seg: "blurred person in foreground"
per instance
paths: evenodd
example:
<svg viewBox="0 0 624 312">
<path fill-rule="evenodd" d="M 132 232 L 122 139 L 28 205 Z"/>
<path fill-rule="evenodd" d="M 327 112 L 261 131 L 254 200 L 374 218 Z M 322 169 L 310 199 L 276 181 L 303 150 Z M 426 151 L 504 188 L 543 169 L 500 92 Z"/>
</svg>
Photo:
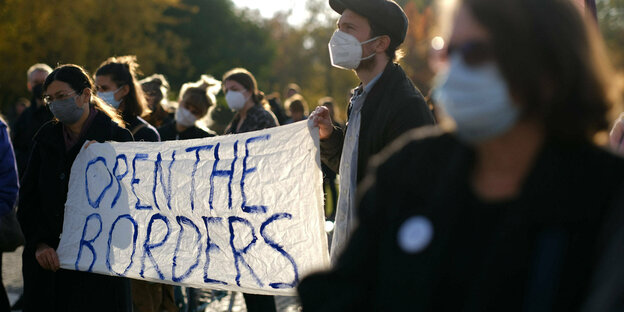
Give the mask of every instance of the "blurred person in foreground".
<svg viewBox="0 0 624 312">
<path fill-rule="evenodd" d="M 608 110 L 617 100 L 612 94 L 610 70 L 595 24 L 587 23 L 570 0 L 463 0 L 451 7 L 452 25 L 447 47 L 449 67 L 438 79 L 435 95 L 438 104 L 457 123 L 454 133 L 427 127 L 409 132 L 374 159 L 361 189 L 359 224 L 343 255 L 331 271 L 307 276 L 298 287 L 304 311 L 578 311 L 601 283 L 598 272 L 604 266 L 602 254 L 623 225 L 624 183 L 624 160 L 594 143 L 594 138 L 606 136 Z M 620 244 L 616 250 L 621 259 L 624 245 Z"/>
<path fill-rule="evenodd" d="M 7 126 L 1 115 L 0 117 L 0 217 L 12 211 L 16 202 L 19 188 L 17 168 L 12 146 Z M 10 304 L 2 278 L 2 252 L 0 249 L 0 311 L 7 312 L 10 310 Z"/>
<path fill-rule="evenodd" d="M 108 141 L 125 142 L 133 140 L 130 132 L 119 125 L 123 122 L 115 111 L 94 95 L 95 85 L 84 69 L 76 65 L 64 65 L 55 69 L 46 79 L 43 85 L 44 98 L 55 118 L 41 127 L 34 138 L 33 150 L 24 176 L 21 181 L 18 216 L 26 241 L 23 253 L 24 301 L 23 311 L 131 311 L 130 283 L 128 279 L 79 271 L 61 269 L 56 249 L 59 245 L 63 222 L 71 168 L 74 161 L 86 141 Z"/>
<path fill-rule="evenodd" d="M 146 118 L 146 121 L 154 127 L 159 128 L 174 119 L 174 114 L 168 104 L 167 96 L 169 89 L 169 83 L 163 75 L 159 74 L 154 74 L 143 79 L 138 82 L 141 86 L 145 98 L 147 102 L 147 106 L 151 112 L 149 114 Z"/>
<path fill-rule="evenodd" d="M 400 57 L 399 47 L 405 38 L 408 27 L 408 19 L 401 7 L 395 1 L 383 0 L 329 0 L 330 8 L 342 15 L 336 24 L 338 28 L 328 42 L 332 66 L 348 70 L 353 70 L 361 81 L 360 85 L 353 90 L 348 109 L 348 118 L 345 131 L 334 127 L 328 108 L 323 106 L 317 107 L 310 117 L 315 126 L 319 126 L 321 154 L 321 159 L 330 169 L 340 174 L 339 193 L 334 232 L 331 245 L 331 259 L 333 263 L 344 248 L 357 223 L 355 201 L 356 186 L 364 177 L 365 169 L 370 158 L 406 131 L 413 128 L 434 124 L 434 119 L 422 95 L 409 79 L 399 64 L 395 63 Z"/>
<path fill-rule="evenodd" d="M 236 112 L 232 120 L 225 130 L 225 134 L 237 134 L 275 127 L 279 125 L 276 118 L 273 113 L 266 109 L 267 103 L 263 92 L 258 89 L 256 80 L 252 73 L 245 69 L 241 68 L 234 68 L 224 74 L 222 81 L 222 87 L 225 94 L 225 98 L 229 108 Z M 269 312 L 276 311 L 275 301 L 273 296 L 250 294 L 244 292 L 245 303 L 249 312 Z"/>
</svg>

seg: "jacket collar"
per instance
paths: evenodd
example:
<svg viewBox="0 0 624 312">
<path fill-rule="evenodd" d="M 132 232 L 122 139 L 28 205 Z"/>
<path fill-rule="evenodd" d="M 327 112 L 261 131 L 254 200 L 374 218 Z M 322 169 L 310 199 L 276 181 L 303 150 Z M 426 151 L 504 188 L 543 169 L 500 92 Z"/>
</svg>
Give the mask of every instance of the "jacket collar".
<svg viewBox="0 0 624 312">
<path fill-rule="evenodd" d="M 55 120 L 53 120 L 44 125 L 34 139 L 37 143 L 64 151 L 64 141 L 62 131 L 63 124 Z M 98 110 L 98 112 L 92 123 L 78 143 L 81 145 L 84 140 L 92 140 L 103 141 L 109 138 L 111 133 L 112 121 L 106 114 Z M 51 129 L 47 130 L 49 126 Z"/>
<path fill-rule="evenodd" d="M 366 111 L 372 110 L 379 105 L 381 105 L 382 98 L 386 96 L 388 91 L 388 86 L 395 86 L 400 83 L 400 78 L 404 75 L 402 70 L 399 65 L 390 61 L 386 66 L 382 74 L 376 82 L 368 94 L 364 104 L 362 108 L 362 114 L 365 114 Z"/>
</svg>

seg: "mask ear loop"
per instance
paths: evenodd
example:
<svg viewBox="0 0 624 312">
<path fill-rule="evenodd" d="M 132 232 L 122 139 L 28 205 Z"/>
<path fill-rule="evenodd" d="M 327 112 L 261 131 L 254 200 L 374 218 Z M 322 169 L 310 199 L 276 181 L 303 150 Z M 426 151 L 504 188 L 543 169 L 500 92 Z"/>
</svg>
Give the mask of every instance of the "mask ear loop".
<svg viewBox="0 0 624 312">
<path fill-rule="evenodd" d="M 75 98 L 74 96 L 74 101 L 77 102 L 77 99 L 85 94 L 84 89 L 83 90 L 79 95 L 77 92 Z M 90 101 L 91 99 L 89 96 L 89 99 L 87 103 L 87 105 L 90 105 Z M 79 107 L 84 109 L 84 105 L 85 105 L 84 103 Z"/>
<path fill-rule="evenodd" d="M 360 43 L 361 46 L 363 46 L 363 45 L 374 41 L 380 38 L 382 36 L 377 36 L 375 37 Z M 362 61 L 370 59 L 376 55 L 376 52 L 375 52 L 370 55 L 366 57 L 362 58 L 360 58 L 360 61 Z"/>
</svg>

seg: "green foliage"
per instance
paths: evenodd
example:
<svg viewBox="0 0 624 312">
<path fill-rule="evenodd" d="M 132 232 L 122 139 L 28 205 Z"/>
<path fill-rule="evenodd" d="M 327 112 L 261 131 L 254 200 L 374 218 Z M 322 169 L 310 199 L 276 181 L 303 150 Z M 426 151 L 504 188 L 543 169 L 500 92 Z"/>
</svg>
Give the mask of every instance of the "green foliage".
<svg viewBox="0 0 624 312">
<path fill-rule="evenodd" d="M 599 24 L 610 54 L 611 60 L 614 65 L 619 71 L 624 72 L 624 0 L 597 0 L 597 5 Z"/>
</svg>

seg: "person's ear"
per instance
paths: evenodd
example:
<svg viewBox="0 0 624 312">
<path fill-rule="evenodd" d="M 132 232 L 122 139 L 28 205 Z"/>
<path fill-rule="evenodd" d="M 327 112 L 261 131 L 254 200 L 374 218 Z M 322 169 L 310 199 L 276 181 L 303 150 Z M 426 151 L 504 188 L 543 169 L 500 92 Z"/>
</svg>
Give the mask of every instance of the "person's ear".
<svg viewBox="0 0 624 312">
<path fill-rule="evenodd" d="M 382 36 L 376 40 L 377 42 L 376 48 L 375 49 L 376 53 L 380 54 L 385 52 L 389 47 L 391 40 L 389 36 L 388 35 L 384 35 Z"/>
<path fill-rule="evenodd" d="M 127 84 L 126 84 L 118 91 L 117 95 L 121 97 L 119 98 L 123 98 L 129 93 L 130 89 L 129 85 Z"/>
<path fill-rule="evenodd" d="M 29 92 L 32 92 L 33 86 L 31 82 L 29 80 L 27 83 L 27 88 Z"/>
</svg>

